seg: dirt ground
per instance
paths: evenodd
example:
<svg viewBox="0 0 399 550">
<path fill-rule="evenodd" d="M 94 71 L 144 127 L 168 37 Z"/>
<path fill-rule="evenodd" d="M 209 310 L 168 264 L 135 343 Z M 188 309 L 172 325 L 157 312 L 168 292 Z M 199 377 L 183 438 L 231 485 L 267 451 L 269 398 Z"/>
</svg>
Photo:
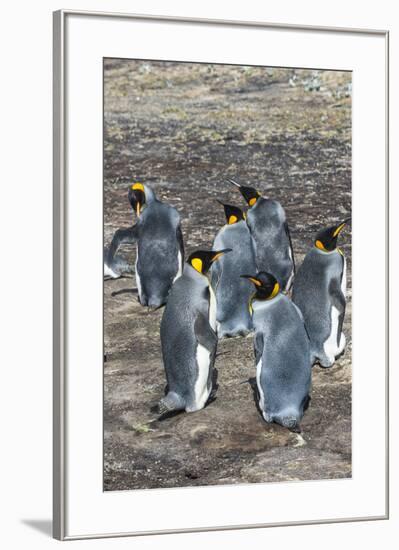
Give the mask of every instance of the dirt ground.
<svg viewBox="0 0 399 550">
<path fill-rule="evenodd" d="M 351 216 L 351 73 L 207 65 L 104 60 L 105 141 L 104 146 L 104 243 L 108 245 L 116 228 L 132 225 L 132 214 L 127 198 L 127 186 L 137 180 L 151 185 L 159 197 L 180 211 L 187 255 L 197 247 L 211 247 L 215 234 L 225 222 L 223 210 L 214 199 L 245 206 L 239 192 L 223 181 L 227 176 L 256 187 L 262 194 L 281 201 L 287 213 L 297 265 L 311 245 L 317 230 Z M 312 402 L 304 417 L 300 436 L 275 425 L 267 425 L 258 413 L 249 381 L 255 376 L 252 337 L 220 341 L 217 355 L 218 387 L 215 400 L 200 412 L 158 420 L 154 407 L 164 392 L 165 382 L 158 331 L 163 310 L 150 313 L 139 305 L 134 277 L 104 282 L 104 328 L 106 361 L 104 365 L 104 490 L 108 490 L 340 478 L 351 477 L 351 244 L 349 228 L 340 235 L 340 245 L 348 261 L 348 301 L 344 329 L 348 343 L 344 356 L 330 369 L 313 368 Z M 118 252 L 134 264 L 134 248 L 125 246 Z"/>
</svg>

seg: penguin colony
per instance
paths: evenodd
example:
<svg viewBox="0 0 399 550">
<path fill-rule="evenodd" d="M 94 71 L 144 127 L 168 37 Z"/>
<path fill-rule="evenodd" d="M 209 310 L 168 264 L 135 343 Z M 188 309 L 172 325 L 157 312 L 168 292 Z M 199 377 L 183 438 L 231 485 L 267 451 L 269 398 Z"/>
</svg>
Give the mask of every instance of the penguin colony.
<svg viewBox="0 0 399 550">
<path fill-rule="evenodd" d="M 265 421 L 279 424 L 295 432 L 300 432 L 300 422 L 310 402 L 312 365 L 318 364 L 328 369 L 345 350 L 346 339 L 342 331 L 346 302 L 346 260 L 337 244 L 338 236 L 349 220 L 319 231 L 301 266 L 296 273 L 292 244 L 285 212 L 280 203 L 260 195 L 256 189 L 227 180 L 239 190 L 248 207 L 247 212 L 236 206 L 221 203 L 227 221 L 215 237 L 212 250 L 195 250 L 184 263 L 184 247 L 179 214 L 176 209 L 160 201 L 150 187 L 137 182 L 129 188 L 128 199 L 138 220 L 132 227 L 117 230 L 108 249 L 104 254 L 104 277 L 117 278 L 132 269 L 116 253 L 122 243 L 135 243 L 137 247 L 135 270 L 140 305 L 155 309 L 165 305 L 160 328 L 161 347 L 166 378 L 165 395 L 159 400 L 159 413 L 163 415 L 176 411 L 194 412 L 203 409 L 212 396 L 213 372 L 218 340 L 227 337 L 246 336 L 253 332 L 256 379 L 259 409 Z"/>
</svg>

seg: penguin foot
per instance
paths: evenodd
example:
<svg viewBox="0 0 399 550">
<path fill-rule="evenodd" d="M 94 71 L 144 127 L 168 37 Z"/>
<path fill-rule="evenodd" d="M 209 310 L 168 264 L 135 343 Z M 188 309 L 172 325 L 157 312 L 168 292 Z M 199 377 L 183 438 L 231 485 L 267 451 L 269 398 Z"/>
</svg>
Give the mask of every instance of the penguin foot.
<svg viewBox="0 0 399 550">
<path fill-rule="evenodd" d="M 218 331 L 218 339 L 220 340 L 226 338 L 231 338 L 246 337 L 250 335 L 251 331 L 249 329 L 241 328 L 243 329 L 233 330 L 222 330 Z"/>
<path fill-rule="evenodd" d="M 240 337 L 247 337 L 250 333 L 251 331 L 243 329 L 244 330 L 241 330 L 236 334 Z"/>
<path fill-rule="evenodd" d="M 148 307 L 148 312 L 151 313 L 152 313 L 163 307 L 166 304 L 161 304 L 156 306 L 150 305 Z"/>
<path fill-rule="evenodd" d="M 301 429 L 299 425 L 297 425 L 292 428 L 288 428 L 291 432 L 299 434 L 301 434 Z"/>
<path fill-rule="evenodd" d="M 174 411 L 183 410 L 185 407 L 185 403 L 183 399 L 179 395 L 174 392 L 169 392 L 166 396 L 161 399 L 158 406 L 158 411 L 160 415 L 163 415 L 170 412 Z"/>
<path fill-rule="evenodd" d="M 332 367 L 334 363 L 334 361 L 330 362 L 323 362 L 319 361 L 315 364 L 317 364 L 321 367 L 325 369 L 328 369 Z"/>
<path fill-rule="evenodd" d="M 315 359 L 315 363 L 313 364 L 316 364 L 323 368 L 331 368 L 333 365 L 335 361 L 335 357 L 329 357 L 325 355 L 321 357 L 317 356 Z"/>
</svg>

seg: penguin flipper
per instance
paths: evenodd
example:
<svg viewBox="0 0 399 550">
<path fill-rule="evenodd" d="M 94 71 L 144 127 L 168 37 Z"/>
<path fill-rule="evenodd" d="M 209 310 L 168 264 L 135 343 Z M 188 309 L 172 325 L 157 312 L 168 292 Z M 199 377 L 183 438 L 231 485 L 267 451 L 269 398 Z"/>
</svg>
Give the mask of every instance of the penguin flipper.
<svg viewBox="0 0 399 550">
<path fill-rule="evenodd" d="M 346 300 L 344 295 L 341 289 L 341 283 L 336 279 L 331 279 L 329 286 L 329 292 L 332 301 L 332 305 L 337 309 L 339 313 L 338 322 L 337 339 L 338 339 L 337 345 L 339 345 L 339 341 L 341 336 L 346 307 Z"/>
<path fill-rule="evenodd" d="M 216 347 L 217 343 L 217 336 L 215 332 L 210 325 L 208 319 L 201 313 L 199 313 L 196 318 L 194 325 L 194 330 L 197 342 L 206 348 L 210 352 L 214 351 Z"/>
<path fill-rule="evenodd" d="M 258 331 L 255 335 L 254 340 L 254 347 L 255 359 L 257 365 L 261 359 L 263 354 L 264 342 L 263 334 L 259 332 Z"/>
<path fill-rule="evenodd" d="M 306 333 L 309 341 L 310 343 L 311 339 L 304 319 L 303 314 L 299 307 L 293 302 L 291 302 L 292 304 L 295 308 L 302 322 Z"/>
<path fill-rule="evenodd" d="M 136 242 L 138 238 L 138 222 L 135 225 L 125 229 L 118 229 L 115 233 L 111 242 L 106 258 L 106 263 L 110 266 L 112 265 L 115 254 L 121 244 L 132 244 Z"/>
<path fill-rule="evenodd" d="M 211 284 L 212 288 L 216 293 L 219 282 L 221 274 L 221 267 L 220 262 L 216 262 L 212 264 L 211 269 Z"/>
</svg>

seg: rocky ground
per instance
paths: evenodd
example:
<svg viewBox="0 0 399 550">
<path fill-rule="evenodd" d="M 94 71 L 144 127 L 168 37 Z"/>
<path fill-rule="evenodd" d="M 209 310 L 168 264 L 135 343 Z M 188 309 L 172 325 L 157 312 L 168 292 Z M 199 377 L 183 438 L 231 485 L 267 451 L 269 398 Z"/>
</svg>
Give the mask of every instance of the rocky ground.
<svg viewBox="0 0 399 550">
<path fill-rule="evenodd" d="M 160 198 L 179 209 L 187 251 L 211 246 L 214 236 L 224 221 L 223 211 L 215 199 L 245 205 L 236 189 L 222 181 L 228 176 L 258 188 L 264 195 L 280 200 L 286 210 L 298 266 L 309 247 L 317 230 L 351 216 L 351 73 L 226 66 L 105 60 L 104 69 L 105 140 L 104 145 L 104 242 L 108 245 L 116 228 L 132 225 L 132 215 L 127 198 L 127 186 L 137 180 L 151 185 Z M 276 425 L 267 425 L 258 414 L 250 382 L 255 373 L 251 337 L 220 341 L 217 358 L 218 388 L 215 400 L 202 411 L 159 420 L 153 408 L 163 394 L 165 383 L 159 339 L 159 325 L 163 310 L 150 313 L 138 304 L 134 277 L 104 282 L 104 325 L 106 362 L 104 366 L 104 490 L 340 478 L 351 477 L 351 244 L 349 228 L 340 235 L 340 243 L 348 261 L 348 302 L 344 328 L 348 343 L 345 355 L 330 369 L 313 368 L 312 401 L 302 423 L 302 434 L 294 434 Z M 134 264 L 134 248 L 126 246 L 119 252 Z"/>
</svg>

